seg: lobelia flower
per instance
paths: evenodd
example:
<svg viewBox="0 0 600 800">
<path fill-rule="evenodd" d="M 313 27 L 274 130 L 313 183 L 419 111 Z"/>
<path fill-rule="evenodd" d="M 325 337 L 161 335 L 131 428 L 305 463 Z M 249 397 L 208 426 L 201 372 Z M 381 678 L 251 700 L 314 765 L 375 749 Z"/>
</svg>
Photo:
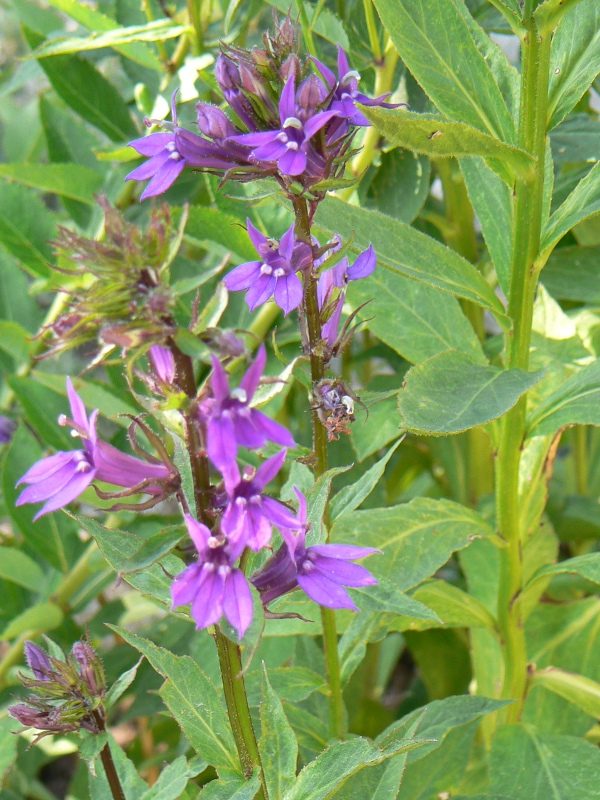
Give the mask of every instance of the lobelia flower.
<svg viewBox="0 0 600 800">
<path fill-rule="evenodd" d="M 300 526 L 295 515 L 281 502 L 262 494 L 263 489 L 279 472 L 285 460 L 286 449 L 266 460 L 258 469 L 248 468 L 235 484 L 228 488 L 228 500 L 221 524 L 222 529 L 230 542 L 240 542 L 256 551 L 268 545 L 271 539 L 273 525 L 280 527 L 294 528 Z"/>
<path fill-rule="evenodd" d="M 338 46 L 337 64 L 338 76 L 318 59 L 311 57 L 322 76 L 331 95 L 330 108 L 336 111 L 340 120 L 344 120 L 352 125 L 361 126 L 371 126 L 370 122 L 356 106 L 356 102 L 368 106 L 377 106 L 387 108 L 397 108 L 399 104 L 392 104 L 384 102 L 390 94 L 385 94 L 375 98 L 370 98 L 366 95 L 358 91 L 358 85 L 361 78 L 360 74 L 351 68 L 344 50 Z"/>
<path fill-rule="evenodd" d="M 150 179 L 141 196 L 141 200 L 164 193 L 175 181 L 186 167 L 226 170 L 236 164 L 241 151 L 239 147 L 229 154 L 226 148 L 178 126 L 174 92 L 171 103 L 172 123 L 162 123 L 172 129 L 167 132 L 155 133 L 130 141 L 129 146 L 150 159 L 135 169 L 126 176 L 126 180 L 137 180 L 142 181 Z"/>
<path fill-rule="evenodd" d="M 59 425 L 72 427 L 72 435 L 81 437 L 84 448 L 72 451 L 62 451 L 38 461 L 18 480 L 17 485 L 28 484 L 18 497 L 15 505 L 43 502 L 41 510 L 35 515 L 34 520 L 50 512 L 64 507 L 83 493 L 94 480 L 98 480 L 150 494 L 161 494 L 160 481 L 166 481 L 172 474 L 165 464 L 147 462 L 122 452 L 97 438 L 96 427 L 98 411 L 93 411 L 89 418 L 83 403 L 73 386 L 71 380 L 67 377 L 67 391 L 72 416 L 71 420 L 64 415 L 59 416 Z"/>
<path fill-rule="evenodd" d="M 0 415 L 0 444 L 5 444 L 10 443 L 13 434 L 16 426 L 16 423 L 11 419 L 3 415 Z"/>
<path fill-rule="evenodd" d="M 358 610 L 354 602 L 344 587 L 360 587 L 377 584 L 377 581 L 367 569 L 351 562 L 381 552 L 374 548 L 337 544 L 320 544 L 307 547 L 305 542 L 308 529 L 306 499 L 300 491 L 295 488 L 299 503 L 297 520 L 300 527 L 296 530 L 280 527 L 284 543 L 264 567 L 251 577 L 251 581 L 260 592 L 262 601 L 265 605 L 299 586 L 309 598 L 320 605 L 332 608 Z"/>
<path fill-rule="evenodd" d="M 149 360 L 158 379 L 163 383 L 167 385 L 172 385 L 175 379 L 176 369 L 175 360 L 172 352 L 170 348 L 159 345 L 153 345 L 149 350 Z"/>
<path fill-rule="evenodd" d="M 238 446 L 254 449 L 262 447 L 268 440 L 286 447 L 293 447 L 295 443 L 289 431 L 250 405 L 260 381 L 266 362 L 266 350 L 262 345 L 255 360 L 249 367 L 242 379 L 238 388 L 230 390 L 228 377 L 220 361 L 213 356 L 213 369 L 210 381 L 213 396 L 202 404 L 200 414 L 206 418 L 207 448 L 209 458 L 218 470 L 223 474 L 226 490 L 230 493 L 240 480 L 236 460 Z"/>
<path fill-rule="evenodd" d="M 305 243 L 297 241 L 293 225 L 286 231 L 279 242 L 268 238 L 255 228 L 248 218 L 247 223 L 248 234 L 261 260 L 244 263 L 232 270 L 224 279 L 225 286 L 231 291 L 246 291 L 246 301 L 251 311 L 272 297 L 285 314 L 298 307 L 302 300 L 302 284 L 296 273 L 309 265 L 311 256 L 310 249 Z"/>
<path fill-rule="evenodd" d="M 191 604 L 191 614 L 198 630 L 217 623 L 224 616 L 237 631 L 241 639 L 251 622 L 253 611 L 252 597 L 249 585 L 243 572 L 233 566 L 244 549 L 244 541 L 231 542 L 221 535 L 214 535 L 207 527 L 187 514 L 185 520 L 188 531 L 198 553 L 198 561 L 188 567 L 177 576 L 171 587 L 172 604 L 174 608 L 183 605 Z"/>
<path fill-rule="evenodd" d="M 296 103 L 295 78 L 293 74 L 286 82 L 279 101 L 280 128 L 274 130 L 255 132 L 233 136 L 232 141 L 251 147 L 253 158 L 260 162 L 276 162 L 279 170 L 284 176 L 300 176 L 307 168 L 307 155 L 311 139 L 332 119 L 338 115 L 338 110 L 331 110 L 314 113 L 307 117 L 303 112 L 303 108 Z"/>
</svg>

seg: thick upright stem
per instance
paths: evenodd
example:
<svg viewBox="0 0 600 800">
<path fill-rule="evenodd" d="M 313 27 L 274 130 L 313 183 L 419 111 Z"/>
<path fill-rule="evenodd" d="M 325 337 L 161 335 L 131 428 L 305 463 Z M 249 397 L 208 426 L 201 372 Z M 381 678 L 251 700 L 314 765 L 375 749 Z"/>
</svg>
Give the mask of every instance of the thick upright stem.
<svg viewBox="0 0 600 800">
<path fill-rule="evenodd" d="M 532 174 L 518 179 L 515 187 L 514 206 L 512 269 L 508 310 L 514 326 L 506 346 L 506 367 L 528 370 L 533 310 L 538 275 L 535 262 L 539 252 L 542 217 L 549 68 L 551 33 L 541 33 L 537 30 L 534 19 L 526 20 L 526 32 L 523 37 L 522 50 L 521 103 L 519 125 L 519 145 L 535 157 L 535 169 Z M 502 423 L 496 473 L 496 506 L 499 531 L 507 543 L 503 552 L 498 601 L 498 615 L 504 650 L 505 673 L 502 696 L 516 700 L 506 711 L 506 718 L 511 721 L 518 719 L 521 713 L 527 678 L 527 660 L 523 618 L 518 600 L 523 581 L 523 532 L 521 528 L 519 508 L 519 465 L 525 430 L 526 395 L 504 418 Z"/>
<path fill-rule="evenodd" d="M 246 777 L 250 776 L 258 766 L 262 786 L 256 796 L 257 800 L 268 800 L 268 796 L 258 746 L 248 703 L 241 661 L 240 647 L 230 640 L 215 625 L 215 637 L 227 710 L 242 769 Z M 190 399 L 190 407 L 184 416 L 186 435 L 186 441 L 193 477 L 197 517 L 209 526 L 214 522 L 210 504 L 211 489 L 208 461 L 195 418 L 196 383 L 191 359 L 179 350 L 173 341 L 170 346 L 175 359 L 178 383 Z"/>
<path fill-rule="evenodd" d="M 327 432 L 318 415 L 318 387 L 325 374 L 325 364 L 323 355 L 321 329 L 317 291 L 317 275 L 312 266 L 304 274 L 303 315 L 306 327 L 306 334 L 311 370 L 312 396 L 312 405 L 311 414 L 313 441 L 313 468 L 316 479 L 327 471 Z M 338 640 L 335 613 L 330 609 L 321 606 L 324 654 L 330 695 L 330 728 L 333 735 L 342 739 L 346 733 L 346 713 L 343 697 L 338 649 Z M 301 199 L 295 199 L 294 204 L 296 219 L 296 236 L 312 247 L 309 212 L 306 202 Z"/>
<path fill-rule="evenodd" d="M 119 778 L 112 756 L 108 742 L 107 742 L 100 752 L 100 756 L 113 799 L 114 800 L 127 800 Z M 98 711 L 94 711 L 93 714 L 95 722 L 98 727 L 99 732 L 105 731 L 105 720 L 103 715 Z"/>
</svg>

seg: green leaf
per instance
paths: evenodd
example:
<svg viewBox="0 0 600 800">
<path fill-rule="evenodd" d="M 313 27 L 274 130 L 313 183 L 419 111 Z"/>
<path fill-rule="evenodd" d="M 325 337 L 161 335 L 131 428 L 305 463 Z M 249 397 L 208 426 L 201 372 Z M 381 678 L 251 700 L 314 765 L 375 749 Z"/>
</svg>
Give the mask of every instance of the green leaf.
<svg viewBox="0 0 600 800">
<path fill-rule="evenodd" d="M 257 773 L 247 780 L 241 777 L 230 777 L 220 780 L 214 780 L 208 783 L 201 791 L 198 795 L 198 800 L 254 800 L 260 786 L 260 781 Z"/>
<path fill-rule="evenodd" d="M 124 796 L 128 798 L 141 798 L 147 789 L 147 785 L 139 775 L 135 766 L 115 740 L 111 734 L 107 733 L 108 746 L 123 790 Z M 113 796 L 106 775 L 100 756 L 98 754 L 94 759 L 94 763 L 89 772 L 89 800 L 108 800 Z"/>
<path fill-rule="evenodd" d="M 294 782 L 296 775 L 296 766 L 298 755 L 298 746 L 294 732 L 287 719 L 281 701 L 271 686 L 266 669 L 263 663 L 263 676 L 262 701 L 260 705 L 261 735 L 258 744 L 268 792 L 269 800 L 282 800 L 285 792 Z"/>
<path fill-rule="evenodd" d="M 1 781 L 16 759 L 17 755 L 17 747 L 19 740 L 17 736 L 13 733 L 16 730 L 15 725 L 19 725 L 11 717 L 5 717 L 0 720 L 0 781 Z"/>
<path fill-rule="evenodd" d="M 102 32 L 111 31 L 120 27 L 118 22 L 86 4 L 73 0 L 51 0 L 51 5 L 63 12 L 91 31 L 96 32 Z M 117 52 L 142 66 L 161 72 L 162 68 L 160 61 L 148 47 L 142 44 L 111 45 Z"/>
<path fill-rule="evenodd" d="M 522 591 L 526 593 L 532 589 L 534 585 L 539 582 L 558 575 L 565 574 L 572 574 L 577 575 L 593 583 L 600 585 L 600 553 L 594 552 L 575 557 L 561 561 L 555 564 L 549 564 L 537 570 Z"/>
<path fill-rule="evenodd" d="M 532 726 L 512 725 L 501 728 L 494 739 L 490 760 L 490 782 L 492 791 L 512 797 L 526 798 L 531 800 L 596 800 L 600 797 L 600 785 L 597 778 L 600 773 L 600 752 L 598 748 L 583 740 L 568 736 L 560 736 L 536 731 Z"/>
<path fill-rule="evenodd" d="M 516 175 L 527 175 L 533 166 L 533 159 L 528 153 L 514 146 L 509 145 L 463 122 L 447 121 L 431 114 L 419 114 L 401 109 L 390 109 L 363 106 L 361 109 L 379 131 L 391 144 L 436 158 L 443 157 L 478 156 L 502 162 L 508 169 L 501 169 L 503 179 L 510 185 Z"/>
<path fill-rule="evenodd" d="M 34 592 L 38 592 L 43 585 L 44 581 L 44 576 L 42 570 L 35 561 L 22 551 L 12 547 L 2 546 L 0 549 L 0 578 L 17 584 Z"/>
<path fill-rule="evenodd" d="M 63 612 L 55 603 L 47 602 L 32 605 L 12 620 L 9 623 L 0 634 L 0 641 L 6 641 L 17 637 L 29 631 L 31 636 L 54 629 L 60 625 L 63 619 Z"/>
<path fill-rule="evenodd" d="M 352 777 L 367 767 L 380 763 L 398 754 L 426 746 L 427 740 L 408 739 L 403 740 L 398 736 L 390 736 L 383 747 L 378 747 L 363 737 L 357 737 L 348 741 L 334 743 L 301 770 L 295 783 L 284 796 L 283 800 L 326 800 L 334 795 L 335 791 L 342 786 Z"/>
<path fill-rule="evenodd" d="M 528 423 L 528 436 L 554 433 L 562 427 L 572 424 L 581 424 L 600 425 L 600 358 L 590 364 L 580 369 L 567 380 L 562 383 L 559 388 L 543 399 L 539 405 L 532 411 Z"/>
<path fill-rule="evenodd" d="M 189 778 L 197 774 L 197 771 L 190 769 L 186 760 L 185 756 L 180 756 L 164 768 L 157 781 L 141 796 L 141 800 L 179 800 L 187 784 Z"/>
<path fill-rule="evenodd" d="M 559 126 L 551 132 L 550 137 L 553 159 L 558 164 L 588 162 L 600 161 L 600 141 L 598 135 L 597 120 L 585 113 L 572 114 Z"/>
<path fill-rule="evenodd" d="M 595 0 L 582 0 L 572 6 L 565 14 L 553 38 L 550 61 L 550 73 L 548 113 L 549 129 L 561 122 L 587 91 L 600 71 L 600 7 Z M 543 13 L 541 6 L 538 13 Z"/>
<path fill-rule="evenodd" d="M 196 662 L 188 656 L 178 656 L 144 638 L 123 629 L 110 625 L 128 643 L 143 654 L 155 670 L 166 679 L 160 691 L 161 696 L 193 747 L 217 769 L 222 768 L 239 772 L 239 762 L 221 693 Z"/>
<path fill-rule="evenodd" d="M 595 718 L 600 718 L 600 683 L 578 674 L 569 672 L 553 667 L 534 671 L 530 678 L 531 684 L 542 686 L 567 700 L 580 708 L 586 713 Z"/>
<path fill-rule="evenodd" d="M 428 197 L 430 188 L 431 165 L 429 159 L 404 149 L 396 148 L 390 151 L 381 153 L 381 162 L 373 178 L 369 182 L 364 204 L 405 223 L 411 223 L 417 217 Z"/>
<path fill-rule="evenodd" d="M 324 518 L 330 494 L 332 481 L 337 475 L 342 474 L 350 469 L 349 465 L 346 467 L 338 467 L 330 469 L 319 477 L 306 493 L 307 505 L 307 518 L 310 525 L 310 530 L 307 539 L 308 544 L 315 544 L 325 541 L 326 536 L 326 532 L 324 524 Z"/>
<path fill-rule="evenodd" d="M 553 213 L 548 222 L 543 233 L 541 247 L 542 253 L 548 254 L 561 238 L 576 225 L 591 216 L 600 212 L 600 163 L 599 161 L 577 185 L 557 210 Z"/>
<path fill-rule="evenodd" d="M 113 48 L 118 49 L 133 43 L 166 41 L 173 38 L 177 38 L 189 32 L 190 27 L 178 24 L 169 19 L 163 19 L 154 21 L 141 25 L 119 27 L 86 37 L 54 38 L 34 50 L 30 57 L 41 59 L 106 48 Z M 153 61 L 152 67 L 156 67 Z"/>
<path fill-rule="evenodd" d="M 416 586 L 446 563 L 453 552 L 467 547 L 475 538 L 492 536 L 492 530 L 479 514 L 461 505 L 448 500 L 435 500 L 428 498 L 417 498 L 405 504 L 384 508 L 356 511 L 338 518 L 334 523 L 331 534 L 332 541 L 375 547 L 383 551 L 383 555 L 373 555 L 368 562 L 368 568 L 377 578 L 391 581 L 398 590 L 403 591 Z"/>
<path fill-rule="evenodd" d="M 475 41 L 471 29 L 477 25 L 467 19 L 466 10 L 460 10 L 457 0 L 374 0 L 377 10 L 402 60 L 441 112 L 452 119 L 466 123 L 506 142 L 512 142 L 515 136 L 513 121 L 497 82 Z"/>
<path fill-rule="evenodd" d="M 391 613 L 405 617 L 409 620 L 409 626 L 413 628 L 413 620 L 425 621 L 434 625 L 442 622 L 436 613 L 421 602 L 407 595 L 398 589 L 391 581 L 381 578 L 376 585 L 360 588 L 354 588 L 350 591 L 356 596 L 362 612 L 368 612 Z"/>
<path fill-rule="evenodd" d="M 589 247 L 572 246 L 561 247 L 554 251 L 542 273 L 541 281 L 551 296 L 557 300 L 565 300 L 582 303 L 593 304 L 600 304 L 600 283 L 598 279 L 598 264 L 600 260 L 600 247 Z M 576 275 L 576 280 L 572 279 Z"/>
<path fill-rule="evenodd" d="M 387 464 L 401 442 L 398 442 L 389 448 L 386 454 L 365 472 L 361 476 L 355 483 L 345 487 L 332 498 L 330 506 L 331 519 L 354 510 L 359 507 L 362 503 L 371 493 L 383 476 Z"/>
<path fill-rule="evenodd" d="M 131 685 L 135 679 L 139 667 L 142 661 L 142 657 L 141 659 L 128 670 L 121 674 L 111 686 L 106 694 L 105 701 L 106 708 L 110 709 L 118 701 Z"/>
<path fill-rule="evenodd" d="M 18 185 L 4 185 L 0 194 L 0 245 L 19 260 L 26 271 L 36 277 L 48 277 L 50 273 L 48 262 L 52 256 L 49 242 L 55 236 L 55 229 L 52 217 L 36 193 Z"/>
<path fill-rule="evenodd" d="M 31 345 L 30 335 L 29 331 L 17 323 L 6 319 L 0 319 L 0 349 L 12 358 L 16 366 L 20 366 L 29 360 Z"/>
<path fill-rule="evenodd" d="M 497 314 L 501 319 L 505 319 L 503 306 L 489 285 L 474 266 L 448 247 L 406 224 L 375 211 L 367 210 L 330 198 L 320 206 L 316 219 L 317 224 L 348 238 L 354 234 L 353 251 L 358 252 L 373 242 L 377 252 L 378 266 L 371 280 L 376 279 L 384 269 L 396 275 L 414 280 L 461 298 L 469 300 Z"/>
<path fill-rule="evenodd" d="M 0 164 L 0 177 L 10 182 L 24 185 L 48 193 L 55 194 L 87 204 L 94 204 L 94 196 L 100 189 L 102 185 L 102 178 L 96 171 L 84 166 L 73 164 L 24 164 Z"/>
<path fill-rule="evenodd" d="M 391 441 L 401 435 L 397 414 L 397 394 L 395 390 L 388 392 L 361 392 L 360 399 L 361 403 L 354 409 L 357 416 L 357 423 L 351 427 L 351 441 L 359 461 L 362 461 L 384 447 Z M 361 406 L 366 405 L 366 409 Z"/>
<path fill-rule="evenodd" d="M 493 631 L 497 628 L 494 618 L 481 601 L 456 586 L 444 580 L 431 580 L 418 587 L 412 595 L 413 599 L 420 601 L 435 612 L 445 626 L 458 627 L 484 627 Z M 420 629 L 431 627 L 426 624 L 419 624 L 413 627 Z"/>
<path fill-rule="evenodd" d="M 282 667 L 270 667 L 269 672 L 269 682 L 273 689 L 281 700 L 292 702 L 298 702 L 304 700 L 315 692 L 325 690 L 325 680 L 323 676 L 306 667 L 296 666 L 284 666 Z M 246 687 L 250 705 L 260 705 L 262 689 L 262 674 L 256 670 L 251 670 L 246 676 Z"/>
<path fill-rule="evenodd" d="M 520 396 L 541 379 L 541 373 L 529 373 L 519 370 L 504 370 L 493 366 L 476 364 L 461 353 L 448 351 L 411 368 L 407 374 L 398 401 L 402 427 L 406 429 L 424 435 L 438 435 L 455 434 L 486 423 L 501 416 L 516 404 Z"/>
<path fill-rule="evenodd" d="M 53 88 L 66 104 L 72 108 L 78 115 L 107 135 L 112 141 L 120 142 L 134 137 L 137 132 L 130 115 L 129 110 L 117 89 L 89 62 L 77 56 L 58 56 L 51 59 L 42 59 L 38 62 L 46 74 Z M 43 36 L 25 27 L 24 32 L 29 43 L 33 48 L 42 41 Z"/>
<path fill-rule="evenodd" d="M 216 208 L 211 208 L 195 205 L 190 211 L 185 233 L 185 237 L 190 237 L 200 241 L 206 241 L 215 242 L 244 259 L 254 260 L 258 257 L 247 235 L 244 223 L 239 219 Z"/>
<path fill-rule="evenodd" d="M 511 247 L 512 213 L 511 193 L 506 185 L 485 163 L 482 158 L 460 158 L 460 164 L 469 197 L 481 225 L 482 233 L 497 275 L 498 281 L 506 296 L 509 294 L 511 267 Z"/>
<path fill-rule="evenodd" d="M 34 431 L 39 434 L 43 441 L 57 450 L 68 450 L 73 449 L 73 440 L 66 428 L 57 424 L 58 416 L 67 410 L 65 399 L 61 398 L 31 377 L 24 377 L 10 376 L 8 382 L 23 410 L 25 418 Z"/>
</svg>

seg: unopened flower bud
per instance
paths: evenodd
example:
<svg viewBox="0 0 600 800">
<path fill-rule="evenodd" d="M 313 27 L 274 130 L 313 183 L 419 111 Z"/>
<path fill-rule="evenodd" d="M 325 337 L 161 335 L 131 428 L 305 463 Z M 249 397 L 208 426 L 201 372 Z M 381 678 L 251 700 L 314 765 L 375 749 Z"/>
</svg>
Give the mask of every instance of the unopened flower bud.
<svg viewBox="0 0 600 800">
<path fill-rule="evenodd" d="M 299 75 L 301 70 L 300 62 L 296 54 L 292 52 L 285 60 L 281 66 L 279 72 L 281 79 L 285 84 L 290 77 L 295 77 Z"/>
<path fill-rule="evenodd" d="M 197 123 L 200 130 L 205 136 L 214 139 L 223 139 L 234 134 L 236 130 L 223 111 L 215 106 L 204 103 L 200 103 L 196 105 L 197 117 Z"/>
<path fill-rule="evenodd" d="M 221 53 L 217 59 L 215 65 L 215 76 L 218 83 L 223 92 L 235 89 L 239 89 L 241 84 L 239 72 L 237 67 L 231 59 Z"/>
<path fill-rule="evenodd" d="M 311 75 L 301 83 L 297 93 L 297 103 L 300 109 L 304 111 L 307 117 L 312 116 L 319 105 L 324 99 L 324 88 L 322 83 L 315 75 Z"/>
<path fill-rule="evenodd" d="M 0 444 L 6 444 L 10 442 L 16 425 L 14 421 L 4 415 L 0 415 Z"/>
<path fill-rule="evenodd" d="M 154 371 L 159 380 L 168 385 L 172 385 L 175 379 L 176 367 L 174 357 L 170 349 L 160 345 L 153 345 L 149 351 L 149 357 Z"/>
<path fill-rule="evenodd" d="M 52 671 L 52 666 L 49 658 L 46 652 L 30 641 L 26 641 L 24 648 L 25 656 L 28 665 L 37 680 L 46 681 L 50 679 Z"/>
<path fill-rule="evenodd" d="M 80 677 L 85 681 L 91 695 L 97 697 L 103 694 L 105 689 L 105 682 L 104 673 L 100 659 L 92 647 L 86 641 L 78 641 L 72 646 L 71 654 L 79 666 Z"/>
</svg>

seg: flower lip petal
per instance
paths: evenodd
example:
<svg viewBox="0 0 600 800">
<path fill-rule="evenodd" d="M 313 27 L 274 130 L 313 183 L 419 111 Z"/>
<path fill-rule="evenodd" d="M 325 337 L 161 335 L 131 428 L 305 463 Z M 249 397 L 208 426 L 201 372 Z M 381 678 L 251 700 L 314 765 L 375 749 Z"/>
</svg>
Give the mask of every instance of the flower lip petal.
<svg viewBox="0 0 600 800">
<path fill-rule="evenodd" d="M 223 603 L 223 614 L 235 629 L 241 639 L 252 622 L 253 612 L 252 594 L 246 578 L 240 570 L 234 569 L 225 580 Z"/>
<path fill-rule="evenodd" d="M 159 169 L 149 182 L 141 195 L 141 200 L 159 195 L 167 191 L 184 169 L 186 161 L 182 158 L 173 161 L 169 156 L 165 162 Z"/>
<path fill-rule="evenodd" d="M 286 82 L 281 94 L 279 102 L 279 107 L 280 121 L 283 127 L 284 121 L 288 118 L 296 116 L 295 89 L 295 79 L 294 75 L 291 75 Z"/>
<path fill-rule="evenodd" d="M 292 273 L 277 280 L 274 295 L 276 302 L 286 315 L 291 311 L 297 308 L 302 301 L 302 283 L 295 273 Z"/>
<path fill-rule="evenodd" d="M 311 551 L 321 556 L 334 558 L 338 559 L 355 560 L 361 559 L 376 554 L 382 554 L 381 550 L 375 548 L 341 544 L 321 544 L 311 546 Z"/>
<path fill-rule="evenodd" d="M 308 574 L 298 573 L 297 581 L 299 585 L 306 594 L 315 602 L 322 606 L 330 608 L 348 609 L 356 611 L 358 610 L 353 600 L 344 588 L 340 585 L 330 580 L 318 571 L 315 570 Z"/>
<path fill-rule="evenodd" d="M 265 345 L 262 343 L 258 350 L 256 357 L 253 362 L 249 367 L 240 382 L 240 387 L 244 389 L 246 393 L 248 403 L 252 399 L 257 389 L 265 367 L 267 358 Z"/>
<path fill-rule="evenodd" d="M 69 482 L 65 486 L 46 502 L 42 508 L 34 517 L 34 521 L 46 514 L 61 508 L 67 505 L 79 496 L 93 482 L 95 475 L 95 469 L 88 472 L 75 474 Z"/>
<path fill-rule="evenodd" d="M 244 263 L 236 267 L 227 274 L 223 279 L 226 286 L 230 291 L 239 291 L 249 289 L 260 275 L 261 261 L 254 261 Z"/>
<path fill-rule="evenodd" d="M 140 155 L 148 157 L 157 155 L 163 151 L 170 143 L 174 141 L 174 134 L 170 132 L 168 133 L 155 133 L 130 141 L 127 146 L 134 148 Z"/>
</svg>

